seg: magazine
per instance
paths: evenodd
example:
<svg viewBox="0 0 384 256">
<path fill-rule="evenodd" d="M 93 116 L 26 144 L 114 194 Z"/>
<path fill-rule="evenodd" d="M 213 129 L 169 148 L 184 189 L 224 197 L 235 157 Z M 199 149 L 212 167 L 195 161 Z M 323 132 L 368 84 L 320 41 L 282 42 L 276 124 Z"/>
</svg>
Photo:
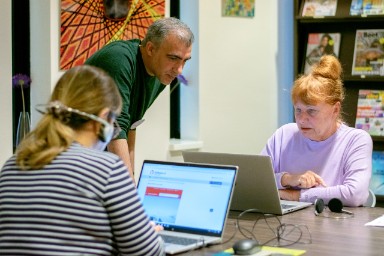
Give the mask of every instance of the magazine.
<svg viewBox="0 0 384 256">
<path fill-rule="evenodd" d="M 384 29 L 381 30 L 377 29 L 372 29 L 368 30 L 357 30 L 355 40 L 354 53 L 352 69 L 352 75 L 377 75 L 384 76 L 384 65 L 383 67 L 384 59 Z"/>
<path fill-rule="evenodd" d="M 337 7 L 337 0 L 305 0 L 303 8 L 302 16 L 335 16 Z"/>
<path fill-rule="evenodd" d="M 384 136 L 384 90 L 359 90 L 355 127 L 367 131 L 370 135 L 375 136 Z"/>
<path fill-rule="evenodd" d="M 350 8 L 350 15 L 361 15 L 363 12 L 363 0 L 352 0 Z"/>
<path fill-rule="evenodd" d="M 383 15 L 384 13 L 384 0 L 364 0 L 363 3 L 363 7 L 362 9 L 363 15 Z"/>
<path fill-rule="evenodd" d="M 333 55 L 337 57 L 339 56 L 340 43 L 341 35 L 340 33 L 309 33 L 308 37 L 305 62 L 304 71 L 305 74 L 309 73 L 312 65 L 317 63 L 323 55 Z"/>
</svg>

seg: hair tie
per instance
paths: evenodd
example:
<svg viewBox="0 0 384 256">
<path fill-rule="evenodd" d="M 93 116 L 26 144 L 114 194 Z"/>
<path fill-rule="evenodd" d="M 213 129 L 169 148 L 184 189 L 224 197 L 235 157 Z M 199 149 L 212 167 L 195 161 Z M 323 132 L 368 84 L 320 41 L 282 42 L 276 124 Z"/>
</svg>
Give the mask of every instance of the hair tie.
<svg viewBox="0 0 384 256">
<path fill-rule="evenodd" d="M 72 109 L 68 107 L 59 101 L 54 101 L 50 102 L 47 104 L 41 104 L 37 105 L 36 110 L 42 114 L 46 114 L 54 116 L 53 117 L 58 119 L 65 124 L 67 124 L 70 122 L 72 115 Z"/>
</svg>

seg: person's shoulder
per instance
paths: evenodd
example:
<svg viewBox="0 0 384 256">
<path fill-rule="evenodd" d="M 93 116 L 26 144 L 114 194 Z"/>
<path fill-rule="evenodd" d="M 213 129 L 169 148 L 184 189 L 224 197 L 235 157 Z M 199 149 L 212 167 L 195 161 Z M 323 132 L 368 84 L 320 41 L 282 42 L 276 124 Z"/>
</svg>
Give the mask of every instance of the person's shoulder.
<svg viewBox="0 0 384 256">
<path fill-rule="evenodd" d="M 91 64 L 92 64 L 99 61 L 107 61 L 111 59 L 115 62 L 116 62 L 116 58 L 120 58 L 123 59 L 127 57 L 134 56 L 139 52 L 139 48 L 140 40 L 136 39 L 132 39 L 130 40 L 117 40 L 107 44 L 94 53 L 90 58 L 86 60 L 86 63 Z"/>
<path fill-rule="evenodd" d="M 286 132 L 296 132 L 298 131 L 298 127 L 296 123 L 288 123 L 286 124 L 285 124 L 279 127 L 278 130 Z"/>
<path fill-rule="evenodd" d="M 345 124 L 342 124 L 341 129 L 347 136 L 358 138 L 362 138 L 362 139 L 371 141 L 372 139 L 371 135 L 366 131 L 362 129 L 354 128 L 356 127 L 351 127 Z"/>
<path fill-rule="evenodd" d="M 296 135 L 299 131 L 299 130 L 296 123 L 288 123 L 281 126 L 274 132 L 273 136 L 276 137 L 280 137 L 280 138 L 284 137 L 286 138 L 296 136 Z"/>
<path fill-rule="evenodd" d="M 2 172 L 7 169 L 14 169 L 16 165 L 16 156 L 15 154 L 13 155 L 5 161 L 5 162 L 1 168 L 0 175 L 4 173 Z"/>
<path fill-rule="evenodd" d="M 136 39 L 133 39 L 129 40 L 117 40 L 110 43 L 106 45 L 102 48 L 100 49 L 103 49 L 107 51 L 116 50 L 126 49 L 132 51 L 138 51 L 138 48 L 140 44 L 140 40 Z"/>
</svg>

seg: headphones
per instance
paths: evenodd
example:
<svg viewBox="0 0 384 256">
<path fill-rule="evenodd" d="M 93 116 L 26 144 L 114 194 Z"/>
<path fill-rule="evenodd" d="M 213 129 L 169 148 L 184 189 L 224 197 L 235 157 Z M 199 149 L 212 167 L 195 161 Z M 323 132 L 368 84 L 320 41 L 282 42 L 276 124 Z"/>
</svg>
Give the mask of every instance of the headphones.
<svg viewBox="0 0 384 256">
<path fill-rule="evenodd" d="M 52 101 L 54 102 L 50 102 L 46 105 L 45 105 L 48 113 L 52 113 L 54 116 L 61 117 L 65 119 L 67 118 L 68 113 L 74 113 L 76 114 L 101 123 L 100 129 L 98 133 L 98 137 L 100 141 L 104 142 L 108 142 L 112 139 L 115 128 L 114 126 L 109 123 L 105 120 L 95 115 L 80 111 L 80 110 L 69 107 L 66 106 L 59 101 Z M 37 111 L 43 114 L 45 114 L 45 112 L 40 110 L 36 108 Z M 42 105 L 37 105 L 40 106 Z"/>
<path fill-rule="evenodd" d="M 328 208 L 329 208 L 331 212 L 340 213 L 344 213 L 348 215 L 344 216 L 328 216 L 320 215 L 323 211 L 325 208 L 325 204 L 323 199 L 319 198 L 318 197 L 315 201 L 315 212 L 314 212 L 316 216 L 331 218 L 337 218 L 335 219 L 342 218 L 349 218 L 354 216 L 354 213 L 343 209 L 343 205 L 340 199 L 336 198 L 332 198 L 328 203 Z"/>
</svg>

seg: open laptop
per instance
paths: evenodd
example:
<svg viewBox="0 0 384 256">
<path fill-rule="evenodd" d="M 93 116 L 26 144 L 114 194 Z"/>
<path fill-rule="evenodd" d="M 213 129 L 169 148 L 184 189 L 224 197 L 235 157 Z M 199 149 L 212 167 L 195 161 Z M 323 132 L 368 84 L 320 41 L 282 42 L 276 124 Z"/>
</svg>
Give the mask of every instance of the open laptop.
<svg viewBox="0 0 384 256">
<path fill-rule="evenodd" d="M 137 187 L 138 193 L 146 212 L 151 220 L 165 228 L 159 233 L 165 242 L 165 250 L 167 254 L 174 254 L 198 248 L 209 244 L 220 243 L 224 234 L 224 230 L 238 170 L 236 166 L 158 161 L 144 160 Z"/>
<path fill-rule="evenodd" d="M 278 215 L 282 215 L 294 211 L 305 208 L 311 205 L 312 203 L 304 202 L 280 200 L 278 191 L 274 176 L 274 172 L 270 156 L 221 153 L 183 151 L 182 154 L 185 162 L 191 162 L 221 164 L 229 164 L 239 166 L 239 171 L 230 209 L 236 211 L 243 211 L 249 209 L 256 209 L 264 213 L 269 213 Z"/>
</svg>

